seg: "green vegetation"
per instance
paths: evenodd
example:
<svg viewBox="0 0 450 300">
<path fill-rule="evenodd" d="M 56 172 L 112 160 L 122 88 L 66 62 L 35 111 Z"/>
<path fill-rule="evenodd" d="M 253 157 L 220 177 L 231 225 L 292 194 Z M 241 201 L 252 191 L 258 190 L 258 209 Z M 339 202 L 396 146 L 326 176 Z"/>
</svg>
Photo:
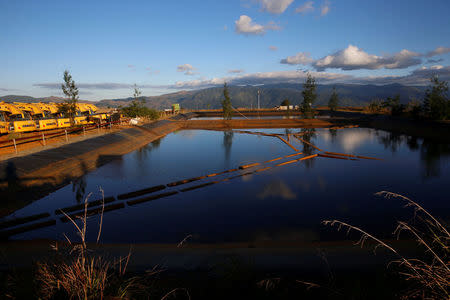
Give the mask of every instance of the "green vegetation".
<svg viewBox="0 0 450 300">
<path fill-rule="evenodd" d="M 400 103 L 400 95 L 397 95 L 393 97 L 387 97 L 387 100 L 382 103 L 382 107 L 387 109 L 390 111 L 391 115 L 401 115 L 405 108 L 405 105 L 401 104 Z"/>
<path fill-rule="evenodd" d="M 337 109 L 339 102 L 339 98 L 335 87 L 333 87 L 333 92 L 329 100 L 328 105 L 328 106 L 331 111 L 335 111 Z"/>
<path fill-rule="evenodd" d="M 304 114 L 308 115 L 312 113 L 312 106 L 316 100 L 317 98 L 316 87 L 315 78 L 309 73 L 308 72 L 307 77 L 305 82 L 303 85 L 302 95 L 303 97 L 303 101 L 301 105 L 301 109 Z"/>
<path fill-rule="evenodd" d="M 433 76 L 430 80 L 431 84 L 426 91 L 423 106 L 423 111 L 426 117 L 436 120 L 450 120 L 450 100 L 447 96 L 448 88 L 448 82 L 444 81 L 440 81 L 437 76 Z"/>
<path fill-rule="evenodd" d="M 422 103 L 415 97 L 406 105 L 400 103 L 400 93 L 393 97 L 389 96 L 385 101 L 376 100 L 372 100 L 367 107 L 367 110 L 372 113 L 379 113 L 389 111 L 394 116 L 402 115 L 402 114 L 407 113 L 416 119 L 423 118 L 433 120 L 450 120 L 450 100 L 447 95 L 448 89 L 448 82 L 439 80 L 438 76 L 433 76 L 430 80 L 430 84 L 426 90 L 423 103 Z"/>
<path fill-rule="evenodd" d="M 224 97 L 223 101 L 222 99 L 223 118 L 227 120 L 230 120 L 232 117 L 232 108 L 231 99 L 229 94 L 228 87 L 226 83 L 224 83 L 223 93 Z"/>
<path fill-rule="evenodd" d="M 138 117 L 144 117 L 149 119 L 154 120 L 158 119 L 160 114 L 157 110 L 149 108 L 145 106 L 145 98 L 141 97 L 142 93 L 135 83 L 134 88 L 133 97 L 134 99 L 131 104 L 125 107 L 121 107 L 120 110 L 124 116 L 133 118 Z"/>
<path fill-rule="evenodd" d="M 289 109 L 290 103 L 289 99 L 286 98 L 286 99 L 282 101 L 280 105 L 283 106 L 288 106 L 288 110 Z"/>
<path fill-rule="evenodd" d="M 371 113 L 378 113 L 382 111 L 383 109 L 383 101 L 379 99 L 375 99 L 371 100 L 367 107 L 368 111 Z"/>
<path fill-rule="evenodd" d="M 61 112 L 64 116 L 69 117 L 72 125 L 74 124 L 74 118 L 77 113 L 77 104 L 79 99 L 78 96 L 78 89 L 73 79 L 68 70 L 65 70 L 63 76 L 64 80 L 64 84 L 61 85 L 62 90 L 67 99 L 63 100 L 65 101 L 58 106 L 59 112 Z"/>
</svg>

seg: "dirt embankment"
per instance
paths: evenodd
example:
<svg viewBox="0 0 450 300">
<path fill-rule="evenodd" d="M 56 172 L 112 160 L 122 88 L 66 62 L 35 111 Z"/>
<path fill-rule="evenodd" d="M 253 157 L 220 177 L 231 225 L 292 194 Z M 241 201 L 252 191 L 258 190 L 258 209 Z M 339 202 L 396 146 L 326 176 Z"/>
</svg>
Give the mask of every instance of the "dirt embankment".
<svg viewBox="0 0 450 300">
<path fill-rule="evenodd" d="M 181 121 L 177 122 L 182 126 L 183 129 L 210 129 L 215 130 L 238 129 L 261 128 L 314 128 L 329 127 L 339 125 L 336 123 L 321 119 L 233 119 L 231 120 L 191 120 Z"/>
<path fill-rule="evenodd" d="M 180 128 L 177 122 L 165 120 L 153 123 L 135 127 L 88 139 L 24 156 L 13 158 L 0 162 L 0 196 L 3 200 L 0 216 L 29 202 L 39 198 L 81 176 L 86 173 L 145 145 Z"/>
</svg>

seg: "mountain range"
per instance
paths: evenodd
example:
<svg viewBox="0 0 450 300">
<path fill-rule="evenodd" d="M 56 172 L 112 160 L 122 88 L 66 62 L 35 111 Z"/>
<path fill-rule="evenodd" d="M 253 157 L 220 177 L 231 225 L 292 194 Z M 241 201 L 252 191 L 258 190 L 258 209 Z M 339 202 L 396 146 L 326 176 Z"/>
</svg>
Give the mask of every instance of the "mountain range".
<svg viewBox="0 0 450 300">
<path fill-rule="evenodd" d="M 375 99 L 379 99 L 383 100 L 391 96 L 400 95 L 400 101 L 405 104 L 412 100 L 417 100 L 422 101 L 425 93 L 426 87 L 422 86 L 407 86 L 399 84 L 379 85 L 334 84 L 336 85 L 317 85 L 317 93 L 318 97 L 315 105 L 327 105 L 327 104 L 334 87 L 339 96 L 339 105 L 344 106 L 363 106 Z M 277 84 L 258 86 L 229 86 L 229 90 L 233 107 L 257 107 L 258 97 L 258 89 L 260 92 L 260 108 L 269 108 L 277 106 L 285 99 L 289 99 L 290 103 L 295 105 L 301 103 L 303 98 L 301 92 L 303 88 L 301 84 Z M 144 96 L 139 98 L 145 99 L 145 105 L 148 107 L 158 109 L 170 108 L 172 103 L 179 103 L 182 108 L 193 109 L 205 109 L 209 108 L 213 109 L 220 108 L 223 97 L 223 87 L 213 87 L 204 89 L 188 91 L 182 91 L 156 96 Z M 9 95 L 0 97 L 0 101 L 13 102 L 13 101 L 30 102 L 61 102 L 64 98 L 56 97 L 51 97 L 37 98 L 26 96 Z M 121 106 L 128 106 L 134 98 L 130 97 L 129 98 L 113 99 L 106 99 L 98 101 L 82 101 L 93 103 L 99 107 L 115 108 Z"/>
</svg>

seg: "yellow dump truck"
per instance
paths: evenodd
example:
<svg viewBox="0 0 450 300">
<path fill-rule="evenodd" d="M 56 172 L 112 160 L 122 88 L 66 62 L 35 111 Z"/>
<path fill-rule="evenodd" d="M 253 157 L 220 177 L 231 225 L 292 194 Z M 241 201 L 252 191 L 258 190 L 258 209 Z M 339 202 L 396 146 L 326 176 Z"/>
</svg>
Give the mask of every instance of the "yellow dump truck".
<svg viewBox="0 0 450 300">
<path fill-rule="evenodd" d="M 35 121 L 37 129 L 41 131 L 46 130 L 54 129 L 58 128 L 58 126 L 56 118 L 55 118 L 50 115 L 46 115 L 46 113 L 41 109 L 39 105 L 32 103 L 24 103 L 14 102 L 14 105 L 24 112 L 28 112 L 31 116 L 34 121 Z"/>
<path fill-rule="evenodd" d="M 9 103 L 1 102 L 0 105 L 0 111 L 6 114 L 6 118 L 9 122 L 8 132 L 26 132 L 35 131 L 37 128 L 35 121 L 31 117 L 30 113 L 21 110 L 15 106 Z"/>
</svg>

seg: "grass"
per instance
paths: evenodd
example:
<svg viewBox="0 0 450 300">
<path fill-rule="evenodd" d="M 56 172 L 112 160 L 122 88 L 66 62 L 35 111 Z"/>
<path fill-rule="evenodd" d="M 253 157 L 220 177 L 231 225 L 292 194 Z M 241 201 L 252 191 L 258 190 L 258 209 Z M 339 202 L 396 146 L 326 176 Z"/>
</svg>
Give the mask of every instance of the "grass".
<svg viewBox="0 0 450 300">
<path fill-rule="evenodd" d="M 78 220 L 72 218 L 64 212 L 62 213 L 71 221 L 81 240 L 76 243 L 72 241 L 66 236 L 68 247 L 59 248 L 57 242 L 53 247 L 57 255 L 47 262 L 37 262 L 36 279 L 39 299 L 132 299 L 139 298 L 148 299 L 152 293 L 149 289 L 156 289 L 159 295 L 162 291 L 152 283 L 153 276 L 163 271 L 158 266 L 146 271 L 144 276 L 131 276 L 127 271 L 131 255 L 131 247 L 127 256 L 116 258 L 110 258 L 103 254 L 97 253 L 88 247 L 86 240 L 87 228 L 89 193 L 84 202 L 84 213 Z M 173 299 L 181 295 L 190 300 L 189 290 L 182 288 L 175 288 L 162 295 L 162 300 Z M 102 195 L 102 210 L 100 214 L 96 243 L 99 243 L 102 231 L 104 208 L 104 192 L 100 188 Z M 189 234 L 177 247 L 182 247 L 191 236 Z"/>
<path fill-rule="evenodd" d="M 69 245 L 68 249 L 60 249 L 56 243 L 53 248 L 57 253 L 56 259 L 52 259 L 51 262 L 41 262 L 37 263 L 36 277 L 39 289 L 39 296 L 43 299 L 57 299 L 61 298 L 80 299 L 101 299 L 113 297 L 117 299 L 128 299 L 133 292 L 139 290 L 144 290 L 140 284 L 141 278 L 135 277 L 128 278 L 126 275 L 128 265 L 131 255 L 131 249 L 127 256 L 116 259 L 108 259 L 104 255 L 98 254 L 88 248 L 86 243 L 87 223 L 87 212 L 89 195 L 85 198 L 84 207 L 84 214 L 80 218 L 81 224 L 64 213 L 67 218 L 71 221 L 80 237 L 80 242 L 75 243 L 66 237 L 67 241 Z M 103 200 L 98 228 L 97 241 L 98 244 L 102 233 L 104 206 Z M 103 190 L 101 190 L 104 199 Z"/>
<path fill-rule="evenodd" d="M 357 244 L 363 247 L 367 239 L 375 242 L 374 252 L 378 248 L 384 248 L 393 253 L 398 258 L 388 265 L 395 264 L 399 267 L 398 274 L 407 281 L 411 283 L 411 288 L 404 292 L 403 297 L 405 299 L 411 298 L 434 299 L 450 299 L 450 270 L 449 249 L 450 235 L 447 227 L 440 222 L 431 214 L 416 202 L 404 196 L 391 192 L 383 191 L 376 194 L 388 198 L 400 199 L 405 202 L 405 207 L 411 207 L 414 211 L 414 218 L 411 222 L 398 221 L 397 227 L 394 231 L 394 235 L 399 239 L 401 234 L 405 233 L 415 240 L 424 252 L 423 258 L 406 258 L 396 249 L 387 243 L 377 238 L 364 230 L 350 224 L 337 220 L 329 220 L 323 221 L 323 224 L 330 226 L 336 226 L 338 230 L 355 231 L 360 234 L 360 238 Z"/>
</svg>

